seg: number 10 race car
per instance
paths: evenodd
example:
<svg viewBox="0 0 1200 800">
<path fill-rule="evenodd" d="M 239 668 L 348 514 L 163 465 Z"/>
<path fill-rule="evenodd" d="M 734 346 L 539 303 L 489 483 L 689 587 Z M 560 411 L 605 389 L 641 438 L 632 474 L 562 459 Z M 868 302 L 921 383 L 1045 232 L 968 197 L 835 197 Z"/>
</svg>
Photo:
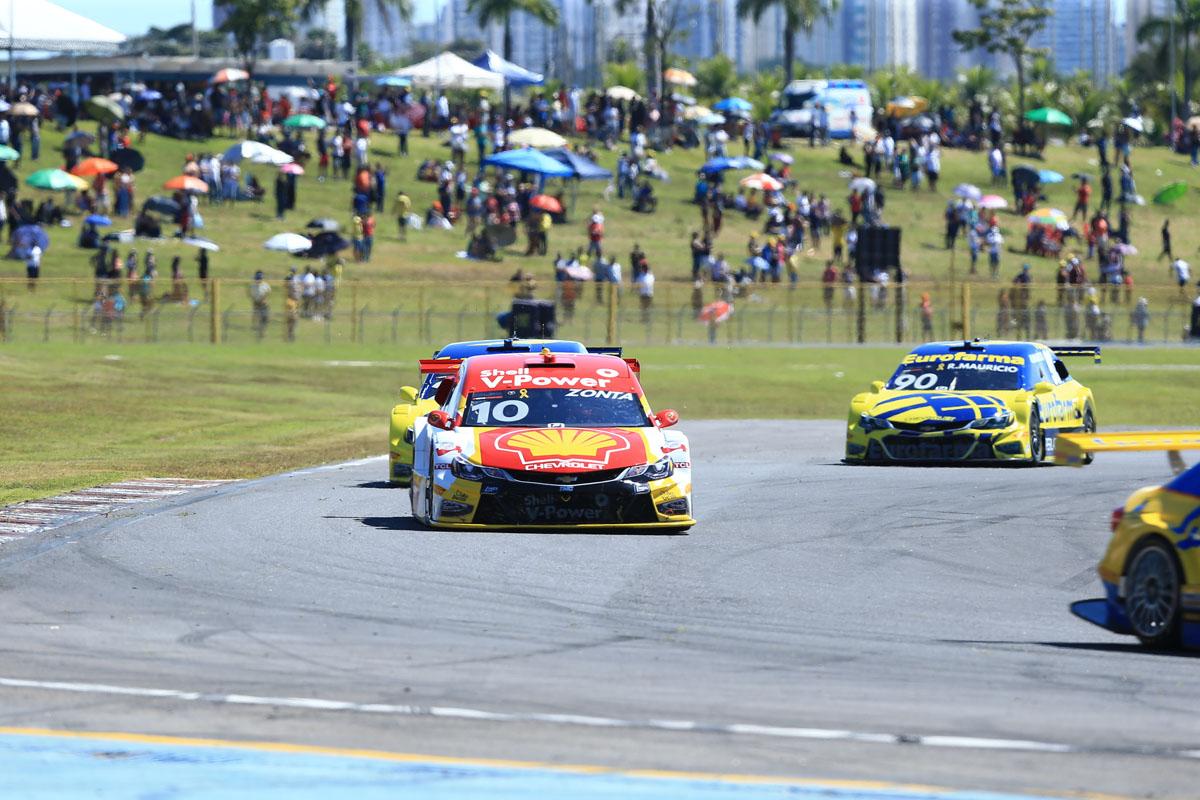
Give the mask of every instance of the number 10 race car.
<svg viewBox="0 0 1200 800">
<path fill-rule="evenodd" d="M 444 375 L 437 392 L 441 407 L 427 415 L 428 423 L 417 430 L 410 497 L 415 518 L 434 527 L 508 529 L 569 527 L 687 529 L 693 525 L 690 443 L 682 433 L 664 430 L 679 420 L 674 411 L 651 412 L 639 382 L 637 362 L 610 355 L 558 354 L 545 350 L 540 354 L 477 355 L 461 361 L 441 359 L 420 362 L 423 373 Z"/>
<path fill-rule="evenodd" d="M 1087 355 L 1099 362 L 1099 347 L 1052 348 L 1040 343 L 974 341 L 923 344 L 904 357 L 886 385 L 876 380 L 869 391 L 853 397 L 848 420 L 845 459 L 848 463 L 1006 461 L 1040 463 L 1048 453 L 1047 439 L 1065 431 L 1096 431 L 1096 410 L 1091 390 L 1072 378 L 1060 357 Z"/>
</svg>

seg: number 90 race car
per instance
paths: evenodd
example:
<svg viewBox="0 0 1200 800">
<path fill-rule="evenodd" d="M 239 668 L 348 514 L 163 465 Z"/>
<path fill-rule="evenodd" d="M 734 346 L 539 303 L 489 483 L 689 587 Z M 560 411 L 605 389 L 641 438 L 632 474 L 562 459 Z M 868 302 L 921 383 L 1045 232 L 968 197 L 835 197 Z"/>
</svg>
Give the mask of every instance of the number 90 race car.
<svg viewBox="0 0 1200 800">
<path fill-rule="evenodd" d="M 445 376 L 437 391 L 442 404 L 417 431 L 410 498 L 414 517 L 429 526 L 449 528 L 633 528 L 686 529 L 692 526 L 692 474 L 688 439 L 680 432 L 664 430 L 679 420 L 674 411 L 652 413 L 639 384 L 637 362 L 607 355 L 555 354 L 547 350 L 536 356 L 515 354 L 475 356 L 460 362 L 422 361 L 422 371 Z"/>
<path fill-rule="evenodd" d="M 441 376 L 435 373 L 428 373 L 419 387 L 403 386 L 400 391 L 400 402 L 394 406 L 390 416 L 388 481 L 396 486 L 408 486 L 411 478 L 413 459 L 414 422 L 424 419 L 425 415 L 439 406 L 434 398 Z M 602 348 L 587 348 L 579 342 L 564 340 L 522 339 L 509 338 L 458 342 L 447 344 L 434 353 L 433 359 L 460 359 L 488 353 L 536 353 L 543 349 L 565 353 L 602 352 L 620 356 L 620 347 Z"/>
<path fill-rule="evenodd" d="M 1047 455 L 1047 438 L 1064 431 L 1094 431 L 1097 423 L 1093 392 L 1071 377 L 1060 357 L 1087 355 L 1099 362 L 1099 347 L 1052 348 L 1040 343 L 974 340 L 923 344 L 904 357 L 886 385 L 879 381 L 852 399 L 848 421 L 845 457 L 847 463 L 1020 461 L 1037 464 Z"/>
</svg>

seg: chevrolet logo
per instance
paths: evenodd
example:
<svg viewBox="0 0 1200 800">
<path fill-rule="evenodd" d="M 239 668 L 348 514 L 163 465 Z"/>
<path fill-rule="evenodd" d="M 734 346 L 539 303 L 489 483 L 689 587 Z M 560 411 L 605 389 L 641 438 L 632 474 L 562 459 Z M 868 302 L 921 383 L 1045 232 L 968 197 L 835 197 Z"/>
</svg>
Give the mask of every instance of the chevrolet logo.
<svg viewBox="0 0 1200 800">
<path fill-rule="evenodd" d="M 574 475 L 561 475 L 556 477 L 556 482 L 563 484 L 570 484 L 574 483 L 578 481 L 578 477 Z"/>
</svg>

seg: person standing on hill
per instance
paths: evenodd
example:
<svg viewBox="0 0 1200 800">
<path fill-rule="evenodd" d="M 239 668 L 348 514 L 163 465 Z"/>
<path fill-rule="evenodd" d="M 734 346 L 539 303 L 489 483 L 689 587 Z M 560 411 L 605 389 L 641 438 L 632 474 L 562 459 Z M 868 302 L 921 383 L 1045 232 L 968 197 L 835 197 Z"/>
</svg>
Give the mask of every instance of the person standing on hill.
<svg viewBox="0 0 1200 800">
<path fill-rule="evenodd" d="M 252 304 L 253 318 L 253 327 L 257 340 L 261 341 L 264 337 L 269 318 L 268 298 L 271 291 L 270 285 L 265 281 L 263 271 L 257 271 L 254 276 L 254 280 L 248 290 Z"/>
<path fill-rule="evenodd" d="M 407 241 L 408 218 L 411 212 L 412 204 L 411 200 L 404 190 L 400 190 L 396 196 L 394 209 L 397 219 L 400 241 Z"/>
<path fill-rule="evenodd" d="M 288 190 L 287 177 L 283 172 L 279 172 L 276 177 L 273 188 L 275 204 L 276 220 L 283 220 L 288 206 Z"/>
<path fill-rule="evenodd" d="M 1077 197 L 1076 203 L 1071 218 L 1072 222 L 1075 218 L 1079 214 L 1085 222 L 1089 219 L 1089 207 L 1092 188 L 1090 184 L 1089 180 L 1086 176 L 1082 176 L 1076 191 Z"/>
<path fill-rule="evenodd" d="M 602 246 L 604 234 L 604 226 L 605 218 L 600 212 L 598 207 L 593 207 L 593 211 L 588 224 L 588 237 L 589 241 L 587 254 L 597 262 L 602 258 L 603 252 Z"/>
<path fill-rule="evenodd" d="M 1161 259 L 1164 255 L 1173 260 L 1174 258 L 1172 251 L 1171 236 L 1169 225 L 1170 222 L 1169 218 L 1165 218 L 1161 229 L 1162 249 L 1157 258 Z"/>
</svg>

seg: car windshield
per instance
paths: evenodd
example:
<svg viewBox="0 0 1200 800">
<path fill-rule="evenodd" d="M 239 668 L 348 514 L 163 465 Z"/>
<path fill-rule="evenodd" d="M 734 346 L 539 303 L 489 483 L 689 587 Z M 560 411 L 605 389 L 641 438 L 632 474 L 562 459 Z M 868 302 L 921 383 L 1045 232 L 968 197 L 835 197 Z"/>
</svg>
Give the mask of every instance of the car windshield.
<svg viewBox="0 0 1200 800">
<path fill-rule="evenodd" d="M 811 106 L 815 96 L 815 92 L 809 91 L 797 93 L 789 93 L 784 95 L 785 108 L 788 110 L 799 110 Z"/>
<path fill-rule="evenodd" d="M 898 368 L 887 384 L 887 389 L 904 390 L 943 390 L 947 391 L 962 390 L 1016 390 L 1021 388 L 1021 368 L 1015 365 L 968 362 L 951 362 L 949 363 L 905 364 Z"/>
<path fill-rule="evenodd" d="M 556 389 L 518 389 L 477 392 L 469 394 L 462 424 L 468 427 L 633 427 L 648 426 L 650 422 L 642 407 L 638 393 L 592 389 Z"/>
</svg>

